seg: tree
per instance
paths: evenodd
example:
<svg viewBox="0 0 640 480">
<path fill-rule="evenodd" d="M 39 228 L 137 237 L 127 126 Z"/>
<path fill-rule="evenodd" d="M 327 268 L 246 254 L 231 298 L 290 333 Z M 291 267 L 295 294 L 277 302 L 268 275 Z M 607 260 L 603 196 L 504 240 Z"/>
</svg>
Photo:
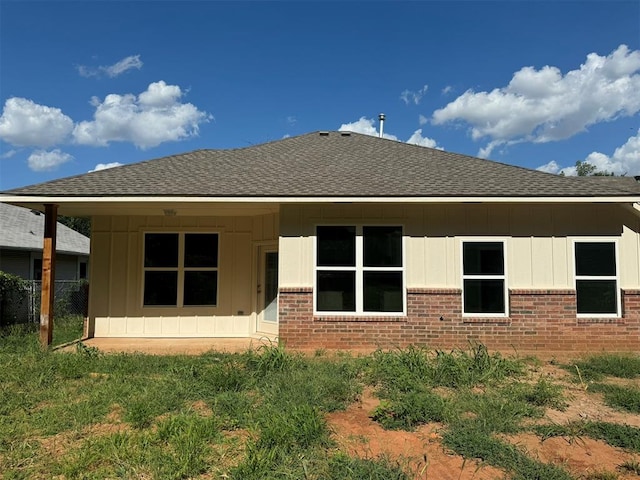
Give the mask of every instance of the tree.
<svg viewBox="0 0 640 480">
<path fill-rule="evenodd" d="M 87 217 L 81 217 L 59 216 L 58 221 L 62 224 L 90 238 L 91 232 L 91 219 Z"/>
<path fill-rule="evenodd" d="M 577 176 L 614 176 L 614 172 L 609 172 L 606 170 L 597 170 L 597 167 L 585 161 L 577 161 L 575 165 L 576 171 Z"/>
</svg>

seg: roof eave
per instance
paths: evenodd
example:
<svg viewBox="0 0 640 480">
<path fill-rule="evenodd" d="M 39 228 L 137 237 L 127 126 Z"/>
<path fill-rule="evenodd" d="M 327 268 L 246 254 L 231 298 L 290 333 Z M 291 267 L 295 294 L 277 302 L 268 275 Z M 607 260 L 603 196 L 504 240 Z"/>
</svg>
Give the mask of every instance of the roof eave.
<svg viewBox="0 0 640 480">
<path fill-rule="evenodd" d="M 241 204 L 246 203 L 277 204 L 314 203 L 620 203 L 631 204 L 640 203 L 640 194 L 597 196 L 458 196 L 266 196 L 262 197 L 256 196 L 127 196 L 110 197 L 99 196 L 50 196 L 28 195 L 0 195 L 0 202 L 23 206 L 50 204 L 70 204 L 89 203 L 96 204 L 145 203 L 153 204 L 166 203 L 206 203 L 213 204 L 234 203 Z"/>
</svg>

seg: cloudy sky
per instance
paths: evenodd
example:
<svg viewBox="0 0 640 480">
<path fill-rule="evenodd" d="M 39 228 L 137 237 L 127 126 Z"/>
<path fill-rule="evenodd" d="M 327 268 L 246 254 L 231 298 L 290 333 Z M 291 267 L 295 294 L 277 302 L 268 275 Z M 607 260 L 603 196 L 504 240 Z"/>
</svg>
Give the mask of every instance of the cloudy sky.
<svg viewBox="0 0 640 480">
<path fill-rule="evenodd" d="M 318 130 L 346 129 L 376 135 L 378 112 L 386 113 L 385 133 L 389 138 L 555 173 L 563 170 L 569 174 L 578 159 L 619 174 L 640 175 L 640 1 L 545 1 L 281 2 L 147 1 L 115 2 L 106 1 L 76 2 L 2 1 L 0 14 L 0 190 L 201 148 L 239 148 Z"/>
</svg>

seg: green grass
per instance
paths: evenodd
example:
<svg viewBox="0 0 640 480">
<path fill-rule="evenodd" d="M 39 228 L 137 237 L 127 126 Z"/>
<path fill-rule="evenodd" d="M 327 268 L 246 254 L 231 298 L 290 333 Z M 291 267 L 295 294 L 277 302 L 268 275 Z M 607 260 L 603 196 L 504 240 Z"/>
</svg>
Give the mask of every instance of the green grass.
<svg viewBox="0 0 640 480">
<path fill-rule="evenodd" d="M 498 439 L 473 425 L 467 426 L 461 424 L 445 433 L 443 440 L 446 446 L 467 458 L 475 458 L 512 472 L 512 480 L 528 480 L 532 479 L 557 480 L 571 480 L 572 478 L 565 470 L 557 466 L 543 463 L 533 459 L 517 446 Z"/>
<path fill-rule="evenodd" d="M 569 371 L 575 375 L 580 377 L 583 381 L 597 381 L 607 376 L 622 378 L 635 378 L 640 376 L 640 356 L 629 354 L 603 354 L 591 356 L 564 366 Z"/>
<path fill-rule="evenodd" d="M 241 354 L 210 353 L 195 357 L 179 356 L 151 356 L 136 354 L 104 355 L 79 343 L 74 354 L 40 349 L 35 331 L 14 329 L 1 337 L 0 368 L 0 468 L 5 478 L 45 477 L 47 471 L 68 478 L 112 478 L 117 477 L 186 478 L 205 473 L 234 475 L 238 478 L 263 478 L 266 470 L 288 465 L 296 473 L 301 466 L 300 457 L 315 459 L 316 468 L 329 468 L 331 443 L 324 413 L 345 407 L 356 399 L 362 388 L 358 359 L 347 357 L 328 359 L 307 358 L 285 352 L 281 347 L 272 345 Z M 221 432 L 244 428 L 248 436 L 245 456 L 219 470 L 217 457 L 228 442 Z M 126 428 L 93 436 L 92 428 L 123 423 Z M 54 442 L 65 446 L 62 452 L 48 454 L 47 445 Z M 238 472 L 262 471 L 253 477 Z M 209 411 L 209 415 L 200 415 L 196 407 Z"/>
<path fill-rule="evenodd" d="M 35 328 L 14 327 L 0 334 L 0 470 L 5 479 L 47 478 L 53 476 L 70 479 L 117 478 L 181 479 L 200 477 L 252 480 L 292 478 L 309 480 L 332 479 L 408 479 L 403 464 L 389 458 L 351 459 L 332 442 L 326 414 L 345 408 L 357 400 L 366 385 L 376 388 L 382 401 L 371 416 L 386 428 L 411 430 L 426 422 L 441 422 L 446 447 L 468 459 L 477 458 L 504 470 L 508 478 L 564 480 L 570 478 L 562 468 L 537 461 L 499 436 L 523 431 L 548 408 L 563 408 L 562 390 L 547 377 L 526 378 L 527 363 L 488 352 L 482 345 L 448 352 L 410 348 L 355 358 L 348 355 L 327 356 L 323 351 L 308 357 L 290 352 L 274 343 L 240 354 L 207 353 L 199 356 L 156 356 L 136 354 L 103 354 L 79 342 L 69 353 L 40 349 Z M 640 450 L 640 431 L 628 426 L 599 423 L 584 423 L 537 431 L 540 435 L 587 435 L 636 452 Z M 57 341 L 66 341 L 79 336 L 81 321 L 59 321 Z"/>
<path fill-rule="evenodd" d="M 605 422 L 596 422 L 584 421 L 582 422 L 573 422 L 562 425 L 557 424 L 539 425 L 533 427 L 533 431 L 543 439 L 559 436 L 570 438 L 590 437 L 591 438 L 604 441 L 610 445 L 631 451 L 640 453 L 640 428 L 634 427 L 627 425 Z"/>
<path fill-rule="evenodd" d="M 612 407 L 633 413 L 640 413 L 640 388 L 636 387 L 630 387 L 599 383 L 591 385 L 590 391 L 602 393 L 606 404 Z"/>
</svg>

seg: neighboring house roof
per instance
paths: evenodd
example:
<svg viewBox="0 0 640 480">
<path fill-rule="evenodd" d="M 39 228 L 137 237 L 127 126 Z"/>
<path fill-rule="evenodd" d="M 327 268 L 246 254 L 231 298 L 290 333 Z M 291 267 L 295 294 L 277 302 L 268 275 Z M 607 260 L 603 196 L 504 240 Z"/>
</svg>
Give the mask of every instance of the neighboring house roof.
<svg viewBox="0 0 640 480">
<path fill-rule="evenodd" d="M 0 248 L 41 251 L 43 247 L 44 227 L 44 214 L 21 207 L 0 203 Z M 57 226 L 56 251 L 60 253 L 83 255 L 89 255 L 90 247 L 90 242 L 89 238 L 58 222 Z"/>
<path fill-rule="evenodd" d="M 639 197 L 640 189 L 628 182 L 600 182 L 579 180 L 574 177 L 564 177 L 482 159 L 360 134 L 344 132 L 316 132 L 249 147 L 229 150 L 199 150 L 15 189 L 4 193 L 17 196 L 80 197 L 154 197 L 165 196 L 190 197 L 496 197 Z"/>
</svg>

